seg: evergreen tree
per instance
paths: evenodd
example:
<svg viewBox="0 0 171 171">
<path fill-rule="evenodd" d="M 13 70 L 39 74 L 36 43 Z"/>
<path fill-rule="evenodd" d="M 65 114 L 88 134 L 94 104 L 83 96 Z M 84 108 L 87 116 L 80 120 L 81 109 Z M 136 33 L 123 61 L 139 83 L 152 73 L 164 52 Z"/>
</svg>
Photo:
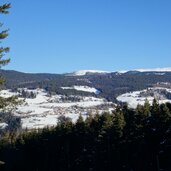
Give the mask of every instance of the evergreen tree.
<svg viewBox="0 0 171 171">
<path fill-rule="evenodd" d="M 1 46 L 0 49 L 0 68 L 5 65 L 9 63 L 10 61 L 10 59 L 3 59 L 4 55 L 10 50 L 9 47 L 5 47 Z M 8 14 L 8 9 L 10 8 L 10 4 L 3 4 L 5 5 L 1 5 L 0 8 L 0 14 Z M 8 37 L 8 30 L 2 30 L 0 33 L 0 41 L 1 41 L 6 38 Z M 0 81 L 1 79 L 0 83 L 2 84 L 4 81 L 1 77 Z M 2 23 L 1 23 L 0 24 L 1 29 L 3 25 Z"/>
<path fill-rule="evenodd" d="M 154 117 L 158 117 L 160 113 L 160 107 L 158 102 L 157 99 L 154 99 L 152 105 L 152 111 L 151 109 L 152 114 Z"/>
<path fill-rule="evenodd" d="M 149 102 L 146 98 L 144 105 L 137 105 L 136 111 L 134 117 L 134 126 L 135 138 L 138 140 L 142 139 L 144 136 L 144 129 L 146 129 L 146 127 L 148 124 L 147 125 L 150 115 L 151 117 L 151 107 Z"/>
<path fill-rule="evenodd" d="M 14 96 L 6 98 L 0 96 L 0 109 L 2 113 L 2 110 L 10 109 L 17 105 L 18 104 L 22 102 L 17 100 L 17 97 Z M 10 61 L 10 59 L 8 58 L 4 58 L 5 54 L 9 52 L 10 48 L 8 47 L 0 46 L 0 69 L 4 66 L 8 64 Z M 0 42 L 1 44 L 3 40 L 8 37 L 8 29 L 3 30 L 5 29 L 1 28 L 3 27 L 3 23 L 0 23 Z M 1 5 L 0 6 L 0 14 L 7 14 L 10 12 L 8 11 L 11 6 L 10 4 L 3 4 Z M 0 78 L 0 87 L 2 88 L 3 85 L 5 80 L 4 79 L 1 75 Z M 9 136 L 11 137 L 7 139 L 9 140 L 14 140 L 12 139 L 16 136 Z M 4 162 L 0 162 L 0 169 L 2 164 L 6 164 Z M 12 132 L 11 134 L 13 135 Z"/>
<path fill-rule="evenodd" d="M 119 108 L 118 107 L 114 113 L 113 130 L 114 128 L 115 133 L 117 138 L 121 138 L 123 135 L 123 131 L 126 124 L 125 121 L 124 115 L 121 109 Z"/>
<path fill-rule="evenodd" d="M 160 107 L 161 111 L 160 118 L 160 122 L 163 123 L 163 124 L 168 122 L 168 120 L 169 122 L 171 118 L 171 114 L 169 110 L 169 109 L 166 104 L 162 104 Z"/>
<path fill-rule="evenodd" d="M 150 104 L 148 100 L 149 99 L 146 99 L 143 107 L 144 110 L 143 111 L 145 117 L 149 117 L 151 114 L 150 110 L 151 108 Z"/>
<path fill-rule="evenodd" d="M 20 102 L 15 99 L 17 98 L 13 96 L 13 97 L 6 98 L 2 97 L 0 97 L 0 109 L 4 109 L 13 107 Z M 6 53 L 8 53 L 10 49 L 9 47 L 5 47 L 1 46 L 0 49 L 0 70 L 2 67 L 3 66 L 7 65 L 10 61 L 10 59 L 9 58 L 5 59 L 4 57 Z M 0 35 L 0 43 L 2 43 L 2 39 L 3 40 L 8 37 L 8 29 L 4 30 L 2 29 L 3 25 L 3 23 L 0 23 L 0 30 L 1 28 Z M 0 14 L 7 14 L 10 12 L 8 11 L 11 6 L 10 4 L 2 4 L 4 5 L 0 5 Z M 5 81 L 3 77 L 1 75 L 0 80 L 0 84 L 1 88 L 4 82 Z"/>
</svg>

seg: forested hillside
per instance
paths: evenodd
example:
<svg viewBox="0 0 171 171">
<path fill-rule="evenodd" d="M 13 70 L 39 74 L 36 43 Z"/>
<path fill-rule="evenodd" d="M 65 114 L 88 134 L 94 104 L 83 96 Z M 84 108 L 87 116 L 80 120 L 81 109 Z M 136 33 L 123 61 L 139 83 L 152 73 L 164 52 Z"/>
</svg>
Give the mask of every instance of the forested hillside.
<svg viewBox="0 0 171 171">
<path fill-rule="evenodd" d="M 103 97 L 111 101 L 116 102 L 116 97 L 121 94 L 128 92 L 137 90 L 141 90 L 148 87 L 152 87 L 155 84 L 162 82 L 167 82 L 171 83 L 171 72 L 167 72 L 163 73 L 159 72 L 136 72 L 130 71 L 122 74 L 117 72 L 109 73 L 94 73 L 88 74 L 81 76 L 71 76 L 67 74 L 31 74 L 14 71 L 2 70 L 1 69 L 0 74 L 6 78 L 5 88 L 11 88 L 13 89 L 22 87 L 27 88 L 42 88 L 52 93 L 62 94 L 67 95 L 90 95 L 90 93 L 78 91 L 62 89 L 61 87 L 65 87 L 77 85 L 87 86 L 94 87 L 101 92 L 95 96 Z"/>
</svg>

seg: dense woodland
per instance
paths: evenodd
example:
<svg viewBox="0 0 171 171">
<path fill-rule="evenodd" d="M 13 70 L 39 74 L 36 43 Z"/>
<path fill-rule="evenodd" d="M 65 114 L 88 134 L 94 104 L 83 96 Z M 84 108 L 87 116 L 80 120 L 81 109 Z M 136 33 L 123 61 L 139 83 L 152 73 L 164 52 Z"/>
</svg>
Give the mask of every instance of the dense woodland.
<svg viewBox="0 0 171 171">
<path fill-rule="evenodd" d="M 135 110 L 127 108 L 127 105 L 121 108 L 119 107 L 111 114 L 107 113 L 101 114 L 103 115 L 89 116 L 84 122 L 81 115 L 76 124 L 72 123 L 69 119 L 65 118 L 61 119 L 57 126 L 53 128 L 48 128 L 41 130 L 34 130 L 30 132 L 26 130 L 22 133 L 17 133 L 16 131 L 5 133 L 0 142 L 0 159 L 1 161 L 0 170 L 9 171 L 17 170 L 18 171 L 38 171 L 57 171 L 72 171 L 70 170 L 79 171 L 102 171 L 107 170 L 112 171 L 116 170 L 117 171 L 171 171 L 170 161 L 171 163 L 171 103 L 159 105 L 155 99 L 153 105 L 149 105 L 148 101 L 142 106 L 138 105 Z"/>
</svg>

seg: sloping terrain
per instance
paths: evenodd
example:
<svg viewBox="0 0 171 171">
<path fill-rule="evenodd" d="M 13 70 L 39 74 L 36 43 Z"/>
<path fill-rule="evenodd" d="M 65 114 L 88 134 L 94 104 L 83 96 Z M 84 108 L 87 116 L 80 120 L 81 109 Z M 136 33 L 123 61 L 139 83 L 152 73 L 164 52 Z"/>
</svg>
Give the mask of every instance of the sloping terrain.
<svg viewBox="0 0 171 171">
<path fill-rule="evenodd" d="M 143 72 L 138 71 L 116 72 L 90 72 L 85 72 L 81 75 L 65 74 L 33 74 L 23 73 L 15 71 L 1 70 L 0 73 L 2 75 L 6 78 L 6 82 L 5 87 L 9 89 L 22 88 L 22 87 L 27 88 L 41 88 L 46 90 L 51 93 L 66 95 L 76 95 L 89 96 L 91 95 L 97 97 L 102 97 L 110 101 L 117 102 L 116 98 L 120 95 L 132 91 L 137 91 L 142 90 L 149 87 L 153 87 L 153 85 L 162 82 L 166 82 L 171 83 L 171 73 L 167 68 L 167 71 L 160 69 L 160 71 L 154 70 L 156 71 L 149 71 L 143 70 Z M 87 91 L 79 91 L 73 88 L 68 89 L 64 89 L 61 87 L 72 87 L 75 86 L 86 86 L 93 87 L 101 93 L 95 94 Z"/>
<path fill-rule="evenodd" d="M 158 98 L 162 102 L 171 102 L 171 72 L 155 71 L 148 72 L 144 71 L 113 72 L 91 71 L 79 72 L 74 75 L 73 74 L 31 74 L 14 71 L 9 71 L 1 70 L 1 74 L 6 78 L 6 83 L 1 92 L 1 95 L 7 97 L 13 95 L 17 95 L 20 99 L 24 99 L 25 103 L 18 107 L 14 112 L 15 116 L 21 118 L 22 126 L 24 128 L 42 128 L 45 126 L 52 126 L 56 124 L 60 116 L 64 116 L 70 118 L 74 123 L 80 115 L 86 117 L 90 113 L 100 113 L 104 111 L 112 111 L 115 107 L 115 103 L 128 103 L 128 107 L 135 108 L 139 104 L 143 104 L 147 98 L 151 103 L 154 98 Z M 0 127 L 4 128 L 6 123 L 2 121 Z"/>
<path fill-rule="evenodd" d="M 17 106 L 17 108 L 12 111 L 13 115 L 20 118 L 21 119 L 22 127 L 23 128 L 33 129 L 34 128 L 42 128 L 48 126 L 55 126 L 61 117 L 65 117 L 72 120 L 73 122 L 77 122 L 76 121 L 81 114 L 85 119 L 90 113 L 92 114 L 99 113 L 110 110 L 114 104 L 108 102 L 104 99 L 90 96 L 76 96 L 52 95 L 50 94 L 46 91 L 42 89 L 30 89 L 24 88 L 22 89 L 18 89 L 14 92 L 10 90 L 3 90 L 0 92 L 0 96 L 7 97 L 14 96 L 18 96 L 20 100 L 23 100 L 23 103 L 21 105 Z M 5 127 L 7 124 L 3 122 L 1 123 L 0 124 L 0 129 Z M 90 90 L 85 88 L 84 91 L 88 90 Z"/>
<path fill-rule="evenodd" d="M 124 103 L 127 103 L 130 108 L 136 108 L 138 104 L 143 105 L 146 100 L 148 100 L 151 105 L 154 99 L 154 98 L 158 100 L 160 104 L 165 103 L 171 103 L 171 89 L 166 88 L 162 87 L 152 87 L 154 88 L 149 88 L 139 91 L 135 91 L 123 94 L 117 97 L 117 100 Z"/>
</svg>

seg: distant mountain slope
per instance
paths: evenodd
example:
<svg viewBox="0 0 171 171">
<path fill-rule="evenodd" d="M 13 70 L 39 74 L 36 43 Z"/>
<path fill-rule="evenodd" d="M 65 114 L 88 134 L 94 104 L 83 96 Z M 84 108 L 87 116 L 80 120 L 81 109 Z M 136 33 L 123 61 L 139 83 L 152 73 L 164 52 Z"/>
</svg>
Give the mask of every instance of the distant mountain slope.
<svg viewBox="0 0 171 171">
<path fill-rule="evenodd" d="M 110 71 L 94 70 L 84 70 L 74 71 L 76 72 L 66 74 L 66 75 L 73 76 L 82 76 L 96 74 L 107 74 L 112 73 L 123 74 L 129 72 L 171 72 L 171 66 L 169 69 L 169 67 L 167 68 L 161 68 L 145 69 L 138 69 L 130 70 L 114 71 Z"/>
<path fill-rule="evenodd" d="M 2 75 L 6 78 L 6 82 L 5 87 L 8 88 L 16 88 L 21 87 L 36 88 L 38 87 L 43 88 L 50 92 L 55 93 L 67 95 L 90 95 L 91 92 L 78 91 L 74 89 L 62 89 L 61 87 L 85 86 L 93 87 L 97 89 L 100 93 L 95 95 L 94 93 L 93 96 L 103 97 L 107 99 L 107 100 L 111 100 L 115 102 L 117 96 L 127 92 L 140 90 L 144 89 L 148 87 L 152 87 L 156 84 L 162 82 L 167 83 L 165 82 L 171 83 L 171 73 L 168 68 L 166 71 L 160 69 L 160 70 L 142 72 L 138 71 L 116 72 L 93 72 L 88 73 L 84 71 L 85 75 L 74 75 L 62 74 L 40 74 L 24 73 L 16 71 L 0 70 L 0 75 Z"/>
<path fill-rule="evenodd" d="M 73 76 L 84 76 L 90 74 L 102 74 L 111 73 L 107 71 L 95 70 L 79 70 L 81 71 L 77 71 L 72 73 L 70 73 L 66 75 Z"/>
<path fill-rule="evenodd" d="M 0 70 L 0 75 L 1 75 L 6 78 L 7 85 L 10 84 L 23 84 L 31 82 L 35 82 L 49 80 L 53 80 L 59 77 L 61 77 L 61 75 L 59 74 L 52 74 L 40 73 L 36 74 L 30 73 L 25 73 L 12 70 Z"/>
<path fill-rule="evenodd" d="M 171 67 L 166 67 L 168 68 L 158 68 L 144 69 L 135 69 L 135 71 L 144 72 L 171 72 Z"/>
</svg>

